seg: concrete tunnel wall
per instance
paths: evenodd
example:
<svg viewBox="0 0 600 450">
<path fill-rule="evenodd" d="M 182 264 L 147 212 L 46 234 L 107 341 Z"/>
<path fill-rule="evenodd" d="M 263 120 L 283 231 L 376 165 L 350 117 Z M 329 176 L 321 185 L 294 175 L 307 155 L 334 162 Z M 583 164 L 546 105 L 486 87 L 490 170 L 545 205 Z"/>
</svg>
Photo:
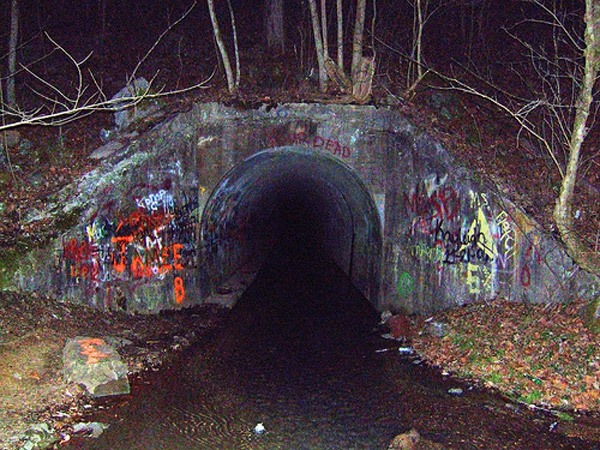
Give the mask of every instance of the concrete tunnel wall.
<svg viewBox="0 0 600 450">
<path fill-rule="evenodd" d="M 427 313 L 476 301 L 492 301 L 498 297 L 527 302 L 554 302 L 593 297 L 600 289 L 599 281 L 578 269 L 557 240 L 543 232 L 526 214 L 507 199 L 502 189 L 462 166 L 441 144 L 391 109 L 366 106 L 289 104 L 270 109 L 240 110 L 213 103 L 194 105 L 189 111 L 174 115 L 141 134 L 124 132 L 92 153 L 91 157 L 101 160 L 99 166 L 59 193 L 43 211 L 32 210 L 27 219 L 30 224 L 55 216 L 64 225 L 55 241 L 20 256 L 11 285 L 102 308 L 152 313 L 207 302 L 234 304 L 279 232 L 284 219 L 271 220 L 277 212 L 290 219 L 304 213 L 303 227 L 296 230 L 319 242 L 377 308 Z"/>
<path fill-rule="evenodd" d="M 381 248 L 382 243 L 380 217 L 370 193 L 355 171 L 333 156 L 298 146 L 262 151 L 245 160 L 225 175 L 207 202 L 201 222 L 201 245 L 210 280 L 217 285 L 244 269 L 252 273 L 260 267 L 276 242 L 284 234 L 291 233 L 306 246 L 316 246 L 334 260 L 373 305 L 377 307 L 380 278 Z"/>
</svg>

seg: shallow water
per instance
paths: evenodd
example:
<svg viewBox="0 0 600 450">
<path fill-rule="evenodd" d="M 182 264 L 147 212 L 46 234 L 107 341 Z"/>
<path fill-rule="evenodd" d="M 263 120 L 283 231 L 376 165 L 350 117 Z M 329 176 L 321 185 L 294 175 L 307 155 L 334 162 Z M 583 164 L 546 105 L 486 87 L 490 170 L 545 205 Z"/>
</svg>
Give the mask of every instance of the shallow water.
<svg viewBox="0 0 600 450">
<path fill-rule="evenodd" d="M 415 427 L 429 440 L 457 449 L 493 448 L 594 448 L 576 439 L 569 439 L 549 431 L 552 418 L 508 407 L 504 400 L 445 378 L 435 371 L 416 364 L 414 357 L 400 356 L 397 343 L 384 340 L 373 330 L 377 317 L 366 300 L 348 284 L 342 273 L 324 257 L 309 259 L 306 253 L 298 260 L 274 255 L 231 313 L 226 324 L 197 346 L 190 348 L 176 365 L 161 373 L 160 378 L 133 398 L 128 406 L 116 411 L 118 418 L 99 439 L 75 442 L 73 448 L 122 450 L 236 449 L 385 449 L 395 435 Z M 258 422 L 265 424 L 266 433 L 257 436 L 251 431 Z M 451 396 L 447 390 L 459 386 L 466 390 L 462 397 Z"/>
</svg>

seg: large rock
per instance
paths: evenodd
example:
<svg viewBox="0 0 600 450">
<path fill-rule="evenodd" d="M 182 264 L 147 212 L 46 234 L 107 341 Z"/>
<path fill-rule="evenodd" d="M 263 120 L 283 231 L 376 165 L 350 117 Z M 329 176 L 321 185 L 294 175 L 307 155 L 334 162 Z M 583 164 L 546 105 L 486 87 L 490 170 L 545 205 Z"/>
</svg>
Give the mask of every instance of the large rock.
<svg viewBox="0 0 600 450">
<path fill-rule="evenodd" d="M 149 115 L 156 110 L 155 105 L 149 101 L 138 102 L 134 107 L 124 107 L 127 105 L 131 105 L 136 102 L 132 99 L 146 95 L 149 92 L 150 84 L 145 78 L 141 77 L 135 79 L 129 84 L 123 88 L 110 99 L 116 102 L 115 105 L 122 108 L 114 113 L 115 123 L 118 130 L 123 130 L 129 127 L 133 123 Z M 117 101 L 123 99 L 122 103 Z"/>
<path fill-rule="evenodd" d="M 92 396 L 97 397 L 125 394 L 130 393 L 130 387 L 127 376 L 128 371 L 126 366 L 115 349 L 109 345 L 102 338 L 84 337 L 77 337 L 67 341 L 63 351 L 63 374 L 67 382 L 83 385 Z"/>
</svg>

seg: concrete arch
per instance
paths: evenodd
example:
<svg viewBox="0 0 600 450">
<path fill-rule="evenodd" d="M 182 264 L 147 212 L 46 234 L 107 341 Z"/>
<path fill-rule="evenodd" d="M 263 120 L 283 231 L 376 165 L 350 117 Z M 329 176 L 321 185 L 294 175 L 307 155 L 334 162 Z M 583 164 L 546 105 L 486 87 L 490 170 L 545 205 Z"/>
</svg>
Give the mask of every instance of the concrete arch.
<svg viewBox="0 0 600 450">
<path fill-rule="evenodd" d="M 240 270 L 256 271 L 274 246 L 284 238 L 286 242 L 310 246 L 326 253 L 348 274 L 352 282 L 376 308 L 379 300 L 382 247 L 382 225 L 378 210 L 368 188 L 355 170 L 333 156 L 304 147 L 291 146 L 264 150 L 251 156 L 233 168 L 220 180 L 207 201 L 201 220 L 201 251 L 209 279 L 218 284 L 232 277 Z"/>
</svg>

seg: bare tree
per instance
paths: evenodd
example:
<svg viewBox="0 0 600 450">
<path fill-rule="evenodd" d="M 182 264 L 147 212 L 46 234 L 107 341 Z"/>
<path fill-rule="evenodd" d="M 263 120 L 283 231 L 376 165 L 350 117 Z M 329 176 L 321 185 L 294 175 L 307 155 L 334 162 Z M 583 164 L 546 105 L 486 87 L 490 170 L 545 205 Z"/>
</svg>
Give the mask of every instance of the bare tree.
<svg viewBox="0 0 600 450">
<path fill-rule="evenodd" d="M 208 8 L 216 43 L 218 48 L 225 72 L 227 81 L 228 89 L 229 93 L 234 93 L 239 85 L 239 77 L 234 78 L 232 68 L 228 54 L 220 29 L 214 6 L 214 0 L 207 0 Z M 233 13 L 230 8 L 230 12 L 232 20 L 232 25 L 234 36 L 234 40 L 237 41 L 237 33 L 233 19 Z M 238 53 L 236 48 L 236 58 Z"/>
<path fill-rule="evenodd" d="M 235 86 L 236 91 L 239 87 L 241 76 L 241 70 L 239 49 L 238 42 L 237 30 L 233 8 L 231 2 L 231 0 L 227 0 L 229 13 L 230 15 L 230 20 L 232 28 L 234 49 L 235 61 L 236 65 Z"/>
<path fill-rule="evenodd" d="M 366 0 L 357 0 L 356 7 L 355 25 L 354 28 L 352 54 L 351 73 L 351 77 L 354 83 L 358 79 L 363 55 L 363 50 L 364 28 L 366 12 Z"/>
<path fill-rule="evenodd" d="M 410 96 L 422 80 L 426 74 L 423 47 L 424 30 L 427 23 L 431 18 L 446 2 L 446 0 L 408 0 L 413 9 L 413 14 L 412 45 L 410 57 L 408 58 L 407 87 L 405 94 Z"/>
<path fill-rule="evenodd" d="M 317 55 L 317 59 L 319 75 L 319 87 L 321 92 L 325 92 L 327 89 L 327 84 L 328 78 L 325 64 L 326 60 L 325 58 L 321 22 L 317 8 L 316 0 L 309 0 L 309 5 L 314 38 Z"/>
<path fill-rule="evenodd" d="M 322 33 L 323 49 L 324 59 L 327 60 L 329 59 L 328 31 L 327 20 L 327 0 L 320 0 L 321 12 L 321 21 Z"/>
<path fill-rule="evenodd" d="M 340 70 L 344 71 L 344 58 L 343 54 L 344 50 L 343 39 L 343 7 L 342 0 L 336 0 L 337 29 L 337 63 Z"/>
<path fill-rule="evenodd" d="M 600 69 L 600 4 L 595 0 L 585 0 L 584 25 L 585 23 L 583 58 L 584 60 L 577 97 L 574 106 L 574 117 L 568 144 L 568 155 L 566 170 L 562 182 L 560 193 L 556 201 L 554 212 L 554 218 L 561 236 L 574 260 L 584 269 L 600 275 L 600 254 L 592 251 L 582 242 L 574 231 L 572 209 L 572 205 L 582 145 L 588 133 L 589 127 L 591 106 L 594 98 L 594 88 Z"/>
<path fill-rule="evenodd" d="M 46 33 L 46 37 L 54 47 L 53 52 L 59 52 L 70 63 L 70 67 L 63 67 L 64 72 L 71 68 L 77 74 L 70 84 L 73 88 L 69 91 L 62 89 L 50 80 L 38 75 L 30 66 L 21 66 L 21 70 L 32 78 L 32 95 L 37 96 L 40 106 L 30 110 L 25 110 L 9 106 L 0 93 L 0 132 L 28 125 L 53 126 L 60 126 L 99 111 L 112 112 L 134 107 L 143 101 L 155 98 L 177 95 L 206 86 L 214 74 L 207 79 L 191 86 L 177 90 L 154 89 L 154 76 L 150 82 L 148 88 L 142 91 L 138 91 L 129 96 L 116 99 L 109 99 L 92 73 L 88 71 L 90 80 L 86 79 L 84 67 L 92 53 L 78 60 L 54 39 Z M 188 10 L 162 33 L 144 56 L 137 64 L 128 80 L 128 84 L 131 84 L 141 66 L 167 33 L 187 16 L 195 6 L 195 1 Z M 33 87 L 33 83 L 40 87 Z"/>
<path fill-rule="evenodd" d="M 267 41 L 267 45 L 270 50 L 275 50 L 283 53 L 285 47 L 284 13 L 283 4 L 283 0 L 265 0 L 265 24 Z"/>
<path fill-rule="evenodd" d="M 17 102 L 15 87 L 15 77 L 17 70 L 17 49 L 18 43 L 19 15 L 18 0 L 11 0 L 11 18 L 9 43 L 8 66 L 8 76 L 6 84 L 6 96 L 5 100 L 7 105 L 12 108 L 16 108 Z"/>
<path fill-rule="evenodd" d="M 529 4 L 536 7 L 543 17 L 524 21 L 528 24 L 551 27 L 554 41 L 550 47 L 550 52 L 512 35 L 522 43 L 528 51 L 534 77 L 523 73 L 518 74 L 532 87 L 532 98 L 526 99 L 521 95 L 511 94 L 490 83 L 486 84 L 493 92 L 472 86 L 454 77 L 446 77 L 453 88 L 479 97 L 491 102 L 520 124 L 521 132 L 525 132 L 537 139 L 550 157 L 561 178 L 560 192 L 556 199 L 553 217 L 560 235 L 574 261 L 583 269 L 600 276 L 600 253 L 584 242 L 574 229 L 572 208 L 574 193 L 581 156 L 582 146 L 588 134 L 589 128 L 596 118 L 597 109 L 592 109 L 600 70 L 600 4 L 595 0 L 585 0 L 584 10 L 580 17 L 583 27 L 583 35 L 577 33 L 566 21 L 565 15 L 557 13 L 555 1 L 551 6 L 541 0 L 526 0 Z M 556 150 L 564 153 L 564 164 L 561 156 Z"/>
</svg>

